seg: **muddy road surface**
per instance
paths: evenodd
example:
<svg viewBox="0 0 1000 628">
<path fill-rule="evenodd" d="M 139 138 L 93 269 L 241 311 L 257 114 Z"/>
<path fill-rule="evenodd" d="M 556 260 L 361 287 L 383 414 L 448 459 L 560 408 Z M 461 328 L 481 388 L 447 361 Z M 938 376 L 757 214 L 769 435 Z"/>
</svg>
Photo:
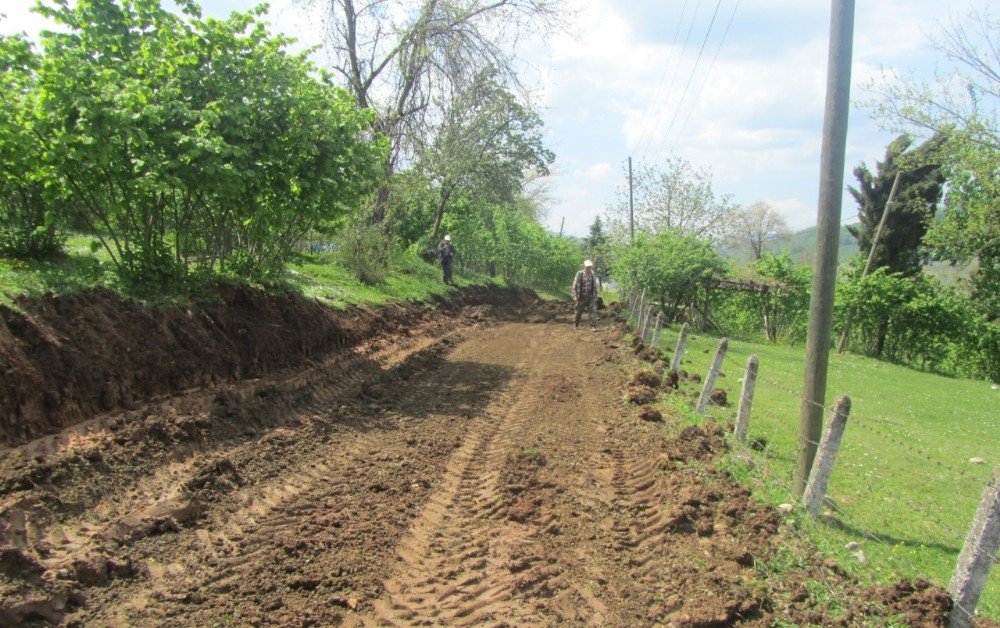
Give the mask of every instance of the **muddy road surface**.
<svg viewBox="0 0 1000 628">
<path fill-rule="evenodd" d="M 718 426 L 683 427 L 669 415 L 663 422 L 642 421 L 622 395 L 635 358 L 621 344 L 621 333 L 605 320 L 599 333 L 573 332 L 565 307 L 537 303 L 508 311 L 486 306 L 415 319 L 406 327 L 266 378 L 193 391 L 100 419 L 10 450 L 0 462 L 0 507 L 3 542 L 0 558 L 0 624 L 225 626 L 230 625 L 541 625 L 570 623 L 617 626 L 806 623 L 848 624 L 894 615 L 938 624 L 948 601 L 923 582 L 865 590 L 790 534 L 775 511 L 752 502 L 748 491 L 714 469 L 712 461 L 726 447 Z M 765 567 L 781 551 L 796 556 L 778 579 Z"/>
</svg>

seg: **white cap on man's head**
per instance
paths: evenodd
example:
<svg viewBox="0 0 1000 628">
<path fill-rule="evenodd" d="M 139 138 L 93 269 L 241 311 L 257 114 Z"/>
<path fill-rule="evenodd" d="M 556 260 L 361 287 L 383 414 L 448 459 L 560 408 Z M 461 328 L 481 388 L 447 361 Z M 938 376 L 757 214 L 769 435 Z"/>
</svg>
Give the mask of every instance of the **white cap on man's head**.
<svg viewBox="0 0 1000 628">
<path fill-rule="evenodd" d="M 443 240 L 450 241 L 451 239 L 450 235 L 445 235 Z"/>
<path fill-rule="evenodd" d="M 589 259 L 584 261 L 584 267 L 591 267 L 593 266 L 593 262 Z"/>
</svg>

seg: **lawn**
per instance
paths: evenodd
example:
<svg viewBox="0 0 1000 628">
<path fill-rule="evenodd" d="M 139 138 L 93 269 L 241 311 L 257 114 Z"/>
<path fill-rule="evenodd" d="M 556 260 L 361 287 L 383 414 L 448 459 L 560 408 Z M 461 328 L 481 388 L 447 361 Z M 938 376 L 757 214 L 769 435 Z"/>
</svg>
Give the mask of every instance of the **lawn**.
<svg viewBox="0 0 1000 628">
<path fill-rule="evenodd" d="M 832 354 L 830 361 L 827 408 L 842 394 L 850 395 L 852 408 L 829 490 L 835 519 L 820 523 L 803 520 L 800 512 L 793 515 L 825 551 L 858 574 L 887 582 L 903 577 L 923 577 L 946 587 L 990 474 L 1000 465 L 999 438 L 1000 392 L 986 382 L 953 378 L 922 372 L 860 356 Z M 731 406 L 710 408 L 709 413 L 721 421 L 733 420 L 747 357 L 754 352 L 760 361 L 748 441 L 757 440 L 764 453 L 754 453 L 759 463 L 751 470 L 735 456 L 726 463 L 733 473 L 749 483 L 761 499 L 777 504 L 791 502 L 803 368 L 804 348 L 732 341 L 718 386 L 726 390 Z M 717 337 L 692 335 L 681 368 L 705 376 L 719 341 Z M 986 615 L 1000 618 L 1000 566 L 994 567 L 978 607 Z M 662 348 L 672 354 L 678 330 L 664 330 Z M 687 411 L 694 398 L 674 395 L 667 402 Z M 864 564 L 843 547 L 851 541 L 857 542 L 866 557 Z M 971 458 L 984 458 L 985 464 L 970 464 Z M 701 384 L 687 383 L 689 394 Z"/>
</svg>

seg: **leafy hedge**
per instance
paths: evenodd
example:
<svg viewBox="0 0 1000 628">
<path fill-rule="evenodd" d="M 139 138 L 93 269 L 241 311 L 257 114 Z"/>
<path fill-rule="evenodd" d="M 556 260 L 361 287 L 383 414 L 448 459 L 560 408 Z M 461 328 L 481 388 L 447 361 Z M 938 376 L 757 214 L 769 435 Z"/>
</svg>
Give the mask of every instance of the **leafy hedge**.
<svg viewBox="0 0 1000 628">
<path fill-rule="evenodd" d="M 304 56 L 287 53 L 288 39 L 271 36 L 261 19 L 263 8 L 222 20 L 200 19 L 198 5 L 188 0 L 178 2 L 183 16 L 161 8 L 158 0 L 81 0 L 72 7 L 60 2 L 41 3 L 39 11 L 63 28 L 43 35 L 40 54 L 19 38 L 0 39 L 0 59 L 11 70 L 3 80 L 18 87 L 13 96 L 4 96 L 4 113 L 0 118 L 0 165 L 7 174 L 0 181 L 0 213 L 26 243 L 10 253 L 35 256 L 29 234 L 54 233 L 60 224 L 84 227 L 105 248 L 121 278 L 132 285 L 163 286 L 200 272 L 222 272 L 250 278 L 266 278 L 281 270 L 297 241 L 310 230 L 337 220 L 375 187 L 386 142 L 371 135 L 371 113 L 358 109 L 349 94 L 318 74 Z M 39 205 L 11 203 L 10 198 L 26 198 Z"/>
</svg>

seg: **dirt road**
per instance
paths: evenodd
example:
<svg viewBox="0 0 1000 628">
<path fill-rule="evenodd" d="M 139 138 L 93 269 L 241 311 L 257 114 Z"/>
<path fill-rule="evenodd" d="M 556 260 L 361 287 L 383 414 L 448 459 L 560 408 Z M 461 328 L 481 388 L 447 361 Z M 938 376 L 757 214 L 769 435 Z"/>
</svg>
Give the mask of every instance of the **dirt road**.
<svg viewBox="0 0 1000 628">
<path fill-rule="evenodd" d="M 574 332 L 557 306 L 536 304 L 530 311 L 467 310 L 458 318 L 427 317 L 401 333 L 378 337 L 282 375 L 179 396 L 26 445 L 0 461 L 0 509 L 5 519 L 0 569 L 0 623 L 28 622 L 100 625 L 398 625 L 477 624 L 719 625 L 737 622 L 851 621 L 856 614 L 931 613 L 942 601 L 926 588 L 862 592 L 804 549 L 796 555 L 776 513 L 752 502 L 748 493 L 709 464 L 724 446 L 719 428 L 644 422 L 621 399 L 631 355 L 619 347 L 620 333 L 606 326 L 600 333 Z M 792 551 L 800 561 L 778 580 L 768 578 L 760 566 L 779 551 Z M 805 586 L 807 580 L 830 584 L 824 600 Z"/>
</svg>

